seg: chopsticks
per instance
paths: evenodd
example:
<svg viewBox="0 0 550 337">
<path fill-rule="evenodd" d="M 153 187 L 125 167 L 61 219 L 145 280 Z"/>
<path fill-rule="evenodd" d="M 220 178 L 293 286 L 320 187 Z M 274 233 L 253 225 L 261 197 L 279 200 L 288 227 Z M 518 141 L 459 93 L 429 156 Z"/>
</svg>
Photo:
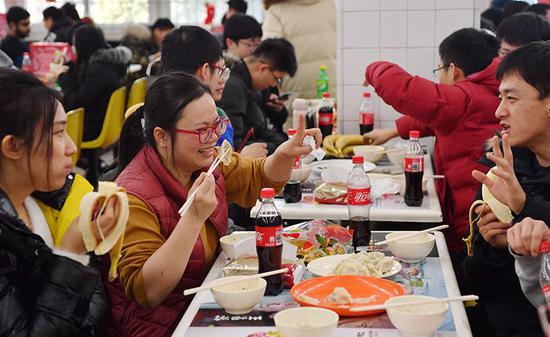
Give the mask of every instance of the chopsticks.
<svg viewBox="0 0 550 337">
<path fill-rule="evenodd" d="M 464 296 L 450 297 L 438 299 L 428 299 L 420 301 L 412 302 L 408 302 L 387 304 L 375 305 L 359 307 L 350 307 L 349 310 L 353 312 L 369 311 L 380 310 L 384 310 L 389 308 L 409 306 L 430 304 L 439 303 L 463 301 L 471 301 L 479 299 L 479 297 L 475 295 L 466 295 Z"/>
<path fill-rule="evenodd" d="M 214 287 L 236 283 L 244 281 L 249 280 L 280 274 L 288 272 L 288 268 L 282 268 L 274 271 L 266 272 L 259 274 L 246 276 L 235 278 L 224 280 L 217 282 L 212 282 L 204 286 L 194 288 L 186 289 L 183 293 L 185 296 L 197 293 L 198 292 L 208 290 Z"/>
<path fill-rule="evenodd" d="M 434 231 L 439 231 L 437 230 L 445 229 L 449 227 L 448 225 L 442 225 L 438 226 L 420 231 L 415 232 L 400 236 L 390 239 L 374 243 L 377 247 L 378 246 L 392 242 L 417 236 L 422 234 L 427 233 Z"/>
<path fill-rule="evenodd" d="M 212 163 L 206 174 L 206 176 L 210 176 L 213 172 L 222 161 L 222 158 L 232 149 L 227 149 L 226 151 L 216 157 L 216 158 Z M 192 203 L 196 195 L 198 189 L 195 189 L 193 192 L 187 199 L 181 208 L 179 209 L 178 213 L 182 216 Z"/>
<path fill-rule="evenodd" d="M 253 127 L 249 129 L 249 130 L 243 139 L 243 140 L 240 145 L 237 151 L 239 154 L 241 151 L 244 147 L 252 135 L 253 137 L 254 135 L 254 129 Z"/>
</svg>

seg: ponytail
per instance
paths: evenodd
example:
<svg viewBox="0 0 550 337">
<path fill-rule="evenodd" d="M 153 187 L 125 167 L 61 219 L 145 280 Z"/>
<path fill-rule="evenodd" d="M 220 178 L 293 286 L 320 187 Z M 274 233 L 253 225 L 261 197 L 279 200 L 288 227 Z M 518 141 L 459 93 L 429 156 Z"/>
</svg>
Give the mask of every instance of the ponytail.
<svg viewBox="0 0 550 337">
<path fill-rule="evenodd" d="M 134 113 L 127 117 L 122 129 L 119 142 L 119 156 L 117 169 L 115 178 L 119 176 L 120 174 L 144 146 L 146 141 L 143 127 L 144 107 L 142 104 Z"/>
</svg>

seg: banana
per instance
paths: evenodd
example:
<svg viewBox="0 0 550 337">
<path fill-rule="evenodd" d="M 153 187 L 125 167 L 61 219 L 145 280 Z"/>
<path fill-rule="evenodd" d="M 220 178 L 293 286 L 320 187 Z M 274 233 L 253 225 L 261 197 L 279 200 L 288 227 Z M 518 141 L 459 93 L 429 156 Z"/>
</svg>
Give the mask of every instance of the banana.
<svg viewBox="0 0 550 337">
<path fill-rule="evenodd" d="M 326 152 L 334 156 L 338 156 L 338 152 L 335 147 L 334 144 L 338 137 L 338 135 L 334 134 L 330 135 L 329 135 L 323 139 L 323 147 Z"/>
<path fill-rule="evenodd" d="M 341 152 L 343 156 L 349 156 L 354 154 L 354 150 L 355 145 L 351 145 L 343 148 Z"/>
<path fill-rule="evenodd" d="M 360 145 L 364 144 L 363 143 L 363 137 L 360 135 L 340 135 L 336 141 L 335 143 L 335 147 L 338 153 L 343 153 L 343 149 L 349 146 Z"/>
</svg>

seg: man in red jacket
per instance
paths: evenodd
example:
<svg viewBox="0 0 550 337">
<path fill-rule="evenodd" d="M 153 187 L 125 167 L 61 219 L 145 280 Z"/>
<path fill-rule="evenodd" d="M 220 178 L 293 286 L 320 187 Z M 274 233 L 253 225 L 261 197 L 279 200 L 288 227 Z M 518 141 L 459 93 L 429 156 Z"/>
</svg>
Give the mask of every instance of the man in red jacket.
<svg viewBox="0 0 550 337">
<path fill-rule="evenodd" d="M 499 123 L 494 114 L 499 104 L 498 91 L 499 82 L 495 75 L 500 60 L 497 56 L 499 44 L 494 37 L 482 31 L 471 28 L 464 28 L 453 33 L 440 43 L 439 51 L 441 62 L 433 74 L 439 72 L 440 84 L 408 73 L 397 65 L 386 62 L 376 62 L 368 65 L 365 76 L 365 84 L 373 86 L 380 97 L 397 111 L 406 115 L 396 120 L 396 128 L 376 130 L 364 135 L 366 143 L 383 143 L 393 137 L 400 136 L 407 139 L 410 130 L 419 130 L 423 137 L 436 136 L 434 159 L 436 174 L 445 176 L 445 180 L 438 180 L 436 186 L 443 211 L 444 221 L 451 228 L 445 233 L 449 249 L 460 259 L 465 246 L 461 239 L 468 236 L 468 210 L 476 195 L 479 185 L 469 174 L 474 169 L 487 171 L 487 168 L 476 162 L 484 152 L 484 144 L 499 128 Z"/>
</svg>

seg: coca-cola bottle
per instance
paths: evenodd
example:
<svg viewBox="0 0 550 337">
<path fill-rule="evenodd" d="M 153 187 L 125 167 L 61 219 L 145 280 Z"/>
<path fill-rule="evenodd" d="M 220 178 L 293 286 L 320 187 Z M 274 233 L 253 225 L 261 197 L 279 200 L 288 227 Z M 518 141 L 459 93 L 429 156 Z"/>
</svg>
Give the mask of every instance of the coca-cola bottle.
<svg viewBox="0 0 550 337">
<path fill-rule="evenodd" d="M 22 64 L 21 66 L 21 70 L 24 72 L 33 73 L 34 71 L 32 61 L 28 52 L 25 52 L 23 56 Z"/>
<path fill-rule="evenodd" d="M 410 131 L 409 137 L 410 139 L 405 155 L 404 162 L 404 166 L 406 183 L 404 200 L 407 206 L 420 206 L 423 201 L 423 194 L 422 185 L 424 166 L 424 154 L 419 142 L 419 131 Z"/>
<path fill-rule="evenodd" d="M 371 94 L 368 92 L 363 92 L 363 100 L 360 106 L 359 112 L 360 122 L 360 134 L 362 135 L 373 130 L 374 122 L 374 117 L 373 106 L 371 100 Z"/>
<path fill-rule="evenodd" d="M 301 182 L 297 180 L 293 180 L 291 174 L 291 179 L 287 182 L 283 190 L 283 196 L 286 203 L 296 203 L 302 200 L 302 191 Z M 297 156 L 294 160 L 293 166 L 293 170 L 297 170 L 301 168 L 301 157 Z M 289 129 L 288 134 L 289 140 L 293 138 L 297 131 L 296 129 Z"/>
<path fill-rule="evenodd" d="M 323 98 L 320 106 L 318 111 L 319 119 L 319 128 L 322 134 L 323 138 L 331 134 L 333 130 L 334 114 L 333 107 L 332 103 L 329 98 L 330 96 L 328 92 L 323 93 Z"/>
<path fill-rule="evenodd" d="M 369 217 L 371 201 L 370 192 L 371 194 L 371 187 L 369 179 L 364 169 L 364 157 L 355 155 L 352 159 L 353 167 L 347 183 L 347 201 L 350 224 L 350 229 L 353 229 L 353 246 L 356 252 L 367 250 L 371 239 L 371 230 L 369 221 Z"/>
<path fill-rule="evenodd" d="M 550 305 L 550 239 L 542 242 L 540 246 L 539 251 L 542 256 L 541 266 L 540 273 L 540 283 L 543 294 L 547 305 Z"/>
<path fill-rule="evenodd" d="M 274 200 L 275 192 L 273 188 L 264 188 L 261 190 L 262 204 L 257 214 L 255 223 L 256 237 L 256 246 L 260 273 L 281 269 L 282 259 L 282 248 L 283 244 L 282 237 L 282 230 L 283 226 L 281 216 L 274 204 Z M 283 291 L 284 285 L 282 274 L 265 277 L 267 284 L 265 295 L 277 295 Z"/>
</svg>

